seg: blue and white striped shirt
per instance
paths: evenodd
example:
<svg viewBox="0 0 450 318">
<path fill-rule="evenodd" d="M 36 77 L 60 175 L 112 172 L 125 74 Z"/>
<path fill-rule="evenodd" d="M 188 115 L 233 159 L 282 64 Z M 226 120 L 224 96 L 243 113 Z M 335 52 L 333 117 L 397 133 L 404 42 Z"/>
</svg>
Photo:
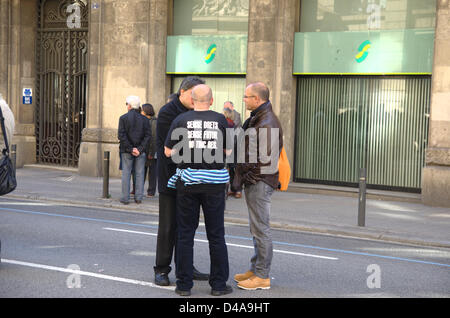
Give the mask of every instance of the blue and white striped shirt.
<svg viewBox="0 0 450 318">
<path fill-rule="evenodd" d="M 183 182 L 185 186 L 204 184 L 223 184 L 228 183 L 230 179 L 229 174 L 227 169 L 212 170 L 202 169 L 193 169 L 189 168 L 185 169 L 181 169 L 177 168 L 176 172 L 169 180 L 167 186 L 169 188 L 176 188 L 176 182 L 179 178 Z"/>
</svg>

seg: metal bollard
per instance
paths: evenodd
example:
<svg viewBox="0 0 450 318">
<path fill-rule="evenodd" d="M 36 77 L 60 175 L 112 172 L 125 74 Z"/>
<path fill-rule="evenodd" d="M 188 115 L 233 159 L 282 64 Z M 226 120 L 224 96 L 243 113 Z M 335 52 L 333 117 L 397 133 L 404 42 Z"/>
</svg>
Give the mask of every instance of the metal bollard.
<svg viewBox="0 0 450 318">
<path fill-rule="evenodd" d="M 14 171 L 16 170 L 16 154 L 17 146 L 16 144 L 12 144 L 11 147 L 11 151 L 10 155 L 11 161 L 12 162 Z"/>
<path fill-rule="evenodd" d="M 109 151 L 105 151 L 104 153 L 103 168 L 103 198 L 108 198 L 110 197 L 109 190 L 109 173 L 110 157 L 110 153 Z"/>
<path fill-rule="evenodd" d="M 365 225 L 365 220 L 366 200 L 366 169 L 361 167 L 360 171 L 359 184 L 359 196 L 358 217 L 358 226 L 364 227 Z"/>
</svg>

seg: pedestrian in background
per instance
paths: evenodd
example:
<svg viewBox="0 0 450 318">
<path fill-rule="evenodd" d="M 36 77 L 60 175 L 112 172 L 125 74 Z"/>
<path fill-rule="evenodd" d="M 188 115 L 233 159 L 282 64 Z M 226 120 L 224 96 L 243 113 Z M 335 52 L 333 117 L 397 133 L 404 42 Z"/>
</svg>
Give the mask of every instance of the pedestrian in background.
<svg viewBox="0 0 450 318">
<path fill-rule="evenodd" d="M 135 202 L 139 204 L 142 202 L 144 182 L 146 156 L 145 152 L 151 137 L 148 119 L 140 114 L 140 99 L 136 96 L 128 96 L 126 100 L 127 113 L 121 116 L 119 119 L 118 138 L 120 142 L 120 153 L 122 161 L 122 195 L 120 202 L 124 204 L 129 204 L 130 194 L 130 181 L 133 170 L 136 175 L 136 181 Z"/>
<path fill-rule="evenodd" d="M 170 283 L 168 275 L 171 270 L 171 263 L 174 252 L 176 240 L 176 190 L 167 187 L 168 181 L 176 172 L 176 164 L 172 162 L 171 158 L 166 157 L 164 153 L 164 144 L 168 134 L 171 124 L 177 116 L 193 109 L 191 94 L 192 89 L 197 85 L 206 83 L 197 76 L 188 76 L 182 82 L 175 96 L 171 95 L 168 102 L 159 110 L 157 121 L 157 138 L 156 142 L 157 154 L 159 205 L 159 214 L 156 256 L 154 269 L 155 275 L 155 284 L 162 286 L 168 286 Z M 208 280 L 210 275 L 199 272 L 194 266 L 194 280 Z"/>
<path fill-rule="evenodd" d="M 224 108 L 223 111 L 223 115 L 224 115 L 226 119 L 228 124 L 228 128 L 234 128 L 235 126 L 234 119 L 234 115 L 232 110 L 228 108 Z"/>
<path fill-rule="evenodd" d="M 232 151 L 231 155 L 227 156 L 226 161 L 226 166 L 229 172 L 230 178 L 230 182 L 227 183 L 226 192 L 226 199 L 230 196 L 235 196 L 235 191 L 232 191 L 232 183 L 234 176 L 235 162 L 234 158 L 236 158 L 235 151 L 235 147 L 233 147 L 233 151 Z M 227 121 L 228 125 L 228 129 L 233 129 L 235 125 L 233 120 L 234 118 L 232 110 L 228 108 L 224 108 L 223 110 L 223 114 L 225 117 Z"/>
<path fill-rule="evenodd" d="M 265 289 L 270 289 L 270 279 L 269 275 L 273 254 L 272 239 L 270 225 L 270 219 L 271 197 L 274 190 L 278 188 L 279 180 L 278 168 L 272 173 L 265 173 L 262 169 L 275 163 L 261 162 L 261 154 L 257 153 L 257 163 L 248 162 L 250 151 L 256 151 L 249 148 L 249 144 L 259 145 L 257 151 L 259 152 L 261 139 L 260 132 L 266 133 L 267 151 L 267 156 L 278 159 L 283 145 L 283 135 L 280 122 L 274 113 L 269 98 L 269 89 L 263 82 L 249 84 L 245 90 L 244 100 L 247 110 L 251 111 L 250 117 L 246 121 L 243 126 L 244 131 L 255 129 L 257 134 L 253 137 L 247 136 L 247 139 L 256 138 L 250 142 L 245 143 L 245 162 L 237 164 L 236 172 L 238 181 L 244 184 L 245 199 L 248 208 L 250 231 L 253 237 L 254 249 L 255 253 L 250 262 L 250 267 L 248 271 L 242 274 L 236 274 L 234 278 L 240 288 L 248 290 Z M 277 129 L 279 133 L 276 140 L 271 139 L 271 129 Z M 277 143 L 279 148 L 274 149 Z M 277 153 L 272 154 L 273 150 Z"/>
<path fill-rule="evenodd" d="M 155 195 L 157 182 L 157 165 L 156 142 L 156 132 L 157 120 L 154 109 L 152 105 L 147 103 L 142 105 L 142 109 L 143 115 L 147 117 L 149 121 L 151 136 L 147 149 L 147 158 L 145 166 L 145 176 L 148 176 L 148 181 L 147 196 L 152 197 Z"/>
<path fill-rule="evenodd" d="M 230 176 L 230 186 L 227 190 L 227 197 L 232 196 L 238 199 L 242 197 L 242 185 L 234 183 L 236 163 L 237 162 L 236 141 L 234 139 L 234 148 L 232 154 L 232 158 L 227 160 L 228 164 L 227 164 Z M 241 123 L 240 114 L 234 110 L 233 103 L 229 101 L 224 103 L 224 108 L 223 113 L 226 118 L 230 128 L 237 128 L 241 127 Z"/>
<path fill-rule="evenodd" d="M 241 117 L 240 113 L 235 110 L 233 102 L 229 101 L 226 101 L 224 104 L 224 108 L 230 109 L 233 113 L 233 117 L 234 127 L 237 128 L 242 127 L 242 124 Z"/>
</svg>

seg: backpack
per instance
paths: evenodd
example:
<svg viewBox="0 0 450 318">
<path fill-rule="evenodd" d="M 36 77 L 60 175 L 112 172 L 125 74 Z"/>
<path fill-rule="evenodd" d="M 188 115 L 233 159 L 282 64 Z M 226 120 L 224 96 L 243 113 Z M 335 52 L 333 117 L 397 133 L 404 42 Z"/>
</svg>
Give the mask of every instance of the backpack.
<svg viewBox="0 0 450 318">
<path fill-rule="evenodd" d="M 279 179 L 279 190 L 282 191 L 287 191 L 290 180 L 291 170 L 287 155 L 284 147 L 282 147 L 278 163 Z"/>
</svg>

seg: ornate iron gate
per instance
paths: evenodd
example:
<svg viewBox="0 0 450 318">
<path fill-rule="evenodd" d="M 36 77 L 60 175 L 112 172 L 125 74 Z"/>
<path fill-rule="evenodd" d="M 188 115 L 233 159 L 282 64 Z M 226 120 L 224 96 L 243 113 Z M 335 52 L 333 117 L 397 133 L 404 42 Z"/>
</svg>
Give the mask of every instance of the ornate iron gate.
<svg viewBox="0 0 450 318">
<path fill-rule="evenodd" d="M 88 9 L 87 0 L 40 0 L 38 6 L 38 21 L 36 61 L 37 66 L 35 123 L 37 140 L 36 145 L 37 162 L 69 166 L 77 166 L 79 157 L 82 130 L 85 126 L 86 116 L 88 48 L 88 31 L 87 27 L 88 15 Z M 73 19 L 77 19 L 82 23 L 71 29 L 74 25 Z M 78 9 L 73 6 L 67 9 L 71 5 L 77 5 Z"/>
</svg>

